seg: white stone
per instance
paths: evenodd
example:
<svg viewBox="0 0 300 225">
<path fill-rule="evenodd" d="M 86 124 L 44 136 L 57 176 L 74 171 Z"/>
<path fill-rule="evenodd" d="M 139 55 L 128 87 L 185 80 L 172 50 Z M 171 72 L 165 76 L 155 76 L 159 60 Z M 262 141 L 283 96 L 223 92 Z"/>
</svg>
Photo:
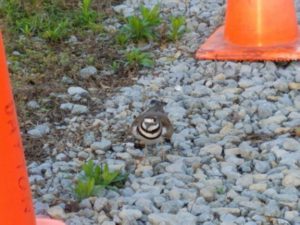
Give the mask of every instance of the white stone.
<svg viewBox="0 0 300 225">
<path fill-rule="evenodd" d="M 299 212 L 297 211 L 286 211 L 284 215 L 284 218 L 289 221 L 293 221 L 295 218 L 299 216 Z"/>
<path fill-rule="evenodd" d="M 208 145 L 207 145 L 200 149 L 199 155 L 211 154 L 216 157 L 218 158 L 222 158 L 222 146 L 221 146 L 218 144 L 210 144 Z"/>
<path fill-rule="evenodd" d="M 28 131 L 28 134 L 33 138 L 40 138 L 49 133 L 50 132 L 50 128 L 48 124 L 46 123 L 38 125 L 36 127 Z"/>
<path fill-rule="evenodd" d="M 58 206 L 49 207 L 51 208 L 47 209 L 47 212 L 52 218 L 57 219 L 65 219 L 67 217 L 65 213 L 63 208 L 61 206 L 57 205 Z"/>
<path fill-rule="evenodd" d="M 230 214 L 237 216 L 239 216 L 241 212 L 242 211 L 238 208 L 221 207 L 220 207 L 218 208 L 214 208 L 211 210 L 219 215 Z"/>
<path fill-rule="evenodd" d="M 123 209 L 119 214 L 119 215 L 122 220 L 131 219 L 136 220 L 142 217 L 142 212 L 140 210 L 136 209 Z"/>
<path fill-rule="evenodd" d="M 99 212 L 102 210 L 103 210 L 103 208 L 107 206 L 108 202 L 108 200 L 106 198 L 100 197 L 98 198 L 97 198 L 94 204 L 94 209 Z"/>
<path fill-rule="evenodd" d="M 183 161 L 184 160 L 180 159 L 178 160 L 172 164 L 166 167 L 166 171 L 170 173 L 185 173 L 186 167 L 186 166 Z"/>
<path fill-rule="evenodd" d="M 97 73 L 97 69 L 93 66 L 88 66 L 80 70 L 80 77 L 84 79 L 87 79 L 91 76 L 96 74 Z"/>
<path fill-rule="evenodd" d="M 80 87 L 69 87 L 68 90 L 68 94 L 72 96 L 76 95 L 81 96 L 86 96 L 88 95 L 88 91 L 87 91 L 84 89 Z"/>
<path fill-rule="evenodd" d="M 195 216 L 187 212 L 180 212 L 177 214 L 160 213 L 150 214 L 148 217 L 149 221 L 151 225 L 188 225 L 196 225 L 196 221 L 197 221 Z"/>
<path fill-rule="evenodd" d="M 248 187 L 253 184 L 253 175 L 251 174 L 246 174 L 242 176 L 237 179 L 236 184 L 237 185 L 241 185 L 243 187 Z"/>
<path fill-rule="evenodd" d="M 215 192 L 213 188 L 212 187 L 208 188 L 210 187 L 207 187 L 200 189 L 200 195 L 208 202 L 210 202 L 214 200 L 215 198 Z"/>
<path fill-rule="evenodd" d="M 288 187 L 299 187 L 300 185 L 300 175 L 299 170 L 291 170 L 293 171 L 289 171 L 287 175 L 283 178 L 282 183 L 283 186 Z"/>
<path fill-rule="evenodd" d="M 282 115 L 277 115 L 279 116 L 273 116 L 266 119 L 264 119 L 259 122 L 261 126 L 267 126 L 271 124 L 280 124 L 287 119 L 286 118 L 286 117 Z"/>
<path fill-rule="evenodd" d="M 285 140 L 283 144 L 283 148 L 290 151 L 300 151 L 300 144 L 297 140 L 290 138 L 289 138 Z"/>
<path fill-rule="evenodd" d="M 252 190 L 254 190 L 260 192 L 264 192 L 267 188 L 267 183 L 261 183 L 263 182 L 259 183 L 258 183 L 250 185 L 249 189 Z"/>
</svg>

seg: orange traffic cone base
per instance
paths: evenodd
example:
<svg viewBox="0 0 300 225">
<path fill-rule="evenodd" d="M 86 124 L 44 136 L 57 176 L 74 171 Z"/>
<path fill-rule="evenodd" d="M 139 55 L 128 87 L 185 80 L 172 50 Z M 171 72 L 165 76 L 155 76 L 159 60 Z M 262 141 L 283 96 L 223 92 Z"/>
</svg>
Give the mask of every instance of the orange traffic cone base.
<svg viewBox="0 0 300 225">
<path fill-rule="evenodd" d="M 197 59 L 218 60 L 244 61 L 263 61 L 267 60 L 272 61 L 285 61 L 300 60 L 300 25 L 297 29 L 299 30 L 297 40 L 291 43 L 285 44 L 268 46 L 256 47 L 243 46 L 235 45 L 230 43 L 224 39 L 224 26 L 222 26 L 217 29 L 197 51 L 196 56 Z"/>
</svg>

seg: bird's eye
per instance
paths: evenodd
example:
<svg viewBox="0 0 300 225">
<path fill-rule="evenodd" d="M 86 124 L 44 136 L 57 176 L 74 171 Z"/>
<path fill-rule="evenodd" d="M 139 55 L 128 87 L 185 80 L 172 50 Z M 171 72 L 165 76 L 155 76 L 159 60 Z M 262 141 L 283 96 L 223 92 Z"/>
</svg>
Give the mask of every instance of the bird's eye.
<svg viewBox="0 0 300 225">
<path fill-rule="evenodd" d="M 151 105 L 153 105 L 157 103 L 157 100 L 156 99 L 152 99 L 150 102 Z"/>
</svg>

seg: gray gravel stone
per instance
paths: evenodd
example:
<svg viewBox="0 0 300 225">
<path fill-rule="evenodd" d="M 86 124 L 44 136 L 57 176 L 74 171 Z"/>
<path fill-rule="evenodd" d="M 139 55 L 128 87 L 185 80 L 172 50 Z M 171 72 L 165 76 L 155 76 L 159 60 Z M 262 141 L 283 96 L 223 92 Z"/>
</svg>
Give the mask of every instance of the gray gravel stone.
<svg viewBox="0 0 300 225">
<path fill-rule="evenodd" d="M 74 105 L 75 104 L 69 103 L 64 103 L 60 105 L 60 109 L 62 110 L 66 110 L 71 111 Z"/>
<path fill-rule="evenodd" d="M 168 201 L 163 203 L 161 207 L 161 210 L 166 213 L 176 214 L 181 208 L 183 204 L 184 203 L 178 200 L 171 200 L 173 201 Z"/>
<path fill-rule="evenodd" d="M 273 84 L 275 88 L 276 89 L 280 91 L 284 92 L 288 90 L 288 83 L 283 79 L 280 79 L 276 80 Z"/>
<path fill-rule="evenodd" d="M 49 123 L 46 123 L 38 125 L 32 129 L 28 131 L 28 134 L 33 138 L 40 138 L 46 135 L 50 132 L 50 128 L 48 124 Z"/>
<path fill-rule="evenodd" d="M 72 99 L 77 101 L 81 99 L 83 97 L 89 96 L 88 95 L 88 91 L 80 87 L 69 87 L 68 89 L 68 93 L 71 97 L 72 95 Z"/>
<path fill-rule="evenodd" d="M 113 221 L 105 221 L 100 225 L 115 225 L 117 224 Z"/>
<path fill-rule="evenodd" d="M 285 177 L 284 177 L 282 181 L 282 185 L 286 187 L 299 187 L 300 185 L 300 175 L 298 170 L 290 170 L 292 171 L 288 171 L 288 172 Z"/>
<path fill-rule="evenodd" d="M 100 142 L 96 142 L 92 143 L 91 148 L 95 150 L 101 150 L 106 151 L 110 149 L 111 149 L 112 143 L 111 141 L 106 139 L 102 139 Z"/>
<path fill-rule="evenodd" d="M 260 173 L 266 173 L 270 168 L 269 162 L 267 161 L 263 161 L 255 160 L 254 163 L 255 169 Z"/>
<path fill-rule="evenodd" d="M 105 208 L 107 206 L 108 202 L 107 198 L 102 197 L 98 197 L 100 198 L 97 198 L 94 204 L 94 209 L 99 212 Z"/>
<path fill-rule="evenodd" d="M 27 107 L 31 109 L 36 109 L 40 108 L 40 106 L 37 101 L 33 100 L 32 100 L 27 103 Z"/>
<path fill-rule="evenodd" d="M 200 150 L 200 156 L 204 154 L 208 154 L 208 153 L 213 155 L 214 156 L 218 158 L 222 158 L 222 147 L 220 145 L 216 144 L 210 144 L 205 146 L 201 149 Z"/>
<path fill-rule="evenodd" d="M 180 159 L 178 160 L 172 164 L 166 167 L 166 171 L 170 173 L 185 173 L 186 167 L 186 166 L 183 161 L 184 160 Z"/>
<path fill-rule="evenodd" d="M 63 110 L 67 111 L 71 111 L 72 114 L 84 114 L 88 112 L 88 108 L 86 106 L 78 104 L 66 103 L 64 103 L 60 105 L 60 109 Z"/>
<path fill-rule="evenodd" d="M 151 214 L 148 216 L 149 220 L 150 223 L 154 225 L 166 224 L 167 225 L 186 225 L 184 224 L 195 225 L 196 223 L 196 217 L 189 213 L 185 212 L 181 212 L 175 215 L 174 214 L 162 213 Z"/>
<path fill-rule="evenodd" d="M 88 108 L 86 106 L 78 104 L 74 104 L 71 112 L 73 114 L 84 114 L 88 112 Z"/>
<path fill-rule="evenodd" d="M 88 66 L 80 70 L 80 74 L 79 72 L 81 78 L 85 79 L 89 79 L 92 76 L 97 74 L 97 69 L 93 66 Z"/>
<path fill-rule="evenodd" d="M 298 109 L 299 111 L 300 107 L 300 96 L 296 96 L 294 99 L 294 104 L 297 110 Z"/>
<path fill-rule="evenodd" d="M 58 206 L 53 206 L 47 209 L 47 214 L 51 216 L 51 218 L 56 219 L 66 219 L 67 217 L 67 216 L 64 211 L 64 210 L 61 206 L 57 205 Z"/>
<path fill-rule="evenodd" d="M 272 200 L 271 199 L 267 205 L 266 205 L 264 209 L 265 211 L 264 210 L 264 215 L 274 217 L 280 217 L 281 212 L 280 211 L 279 207 L 276 201 Z"/>
<path fill-rule="evenodd" d="M 77 43 L 78 41 L 77 37 L 75 35 L 71 35 L 69 39 L 68 40 L 69 43 Z"/>
<path fill-rule="evenodd" d="M 126 221 L 127 220 L 129 221 L 136 220 L 142 217 L 142 212 L 140 210 L 134 209 L 123 209 L 119 214 L 121 219 Z"/>
<path fill-rule="evenodd" d="M 79 206 L 84 209 L 86 208 L 91 209 L 92 209 L 92 205 L 90 199 L 84 199 L 80 202 Z"/>
<path fill-rule="evenodd" d="M 65 84 L 72 85 L 74 82 L 75 81 L 71 78 L 65 75 L 62 77 L 62 82 Z"/>
<path fill-rule="evenodd" d="M 49 210 L 49 205 L 45 203 L 39 202 L 37 200 L 37 203 L 36 201 L 34 205 L 35 209 L 35 213 L 38 215 L 45 215 L 43 214 L 47 213 L 48 208 Z"/>
<path fill-rule="evenodd" d="M 90 146 L 95 140 L 95 136 L 94 132 L 90 131 L 89 131 L 85 133 L 83 139 L 84 145 L 86 146 Z"/>
<path fill-rule="evenodd" d="M 258 109 L 257 107 L 259 117 L 262 118 L 267 118 L 271 116 L 272 116 L 276 109 L 276 108 L 272 103 L 265 101 L 259 101 L 258 104 Z"/>
<path fill-rule="evenodd" d="M 246 174 L 242 176 L 237 179 L 236 184 L 237 185 L 239 185 L 243 187 L 248 187 L 253 184 L 253 175 L 251 174 Z"/>
<path fill-rule="evenodd" d="M 283 148 L 290 151 L 300 151 L 300 144 L 297 140 L 289 138 L 285 140 L 283 144 Z"/>
<path fill-rule="evenodd" d="M 294 210 L 292 211 L 286 211 L 284 215 L 284 218 L 289 221 L 291 221 L 291 222 L 296 220 L 297 218 L 298 217 L 299 217 L 299 212 Z M 298 220 L 297 222 L 299 222 L 299 218 Z"/>
<path fill-rule="evenodd" d="M 135 203 L 135 204 L 138 208 L 139 210 L 145 214 L 147 214 L 147 215 L 158 211 L 154 206 L 152 201 L 148 199 L 142 198 L 138 199 Z"/>
</svg>

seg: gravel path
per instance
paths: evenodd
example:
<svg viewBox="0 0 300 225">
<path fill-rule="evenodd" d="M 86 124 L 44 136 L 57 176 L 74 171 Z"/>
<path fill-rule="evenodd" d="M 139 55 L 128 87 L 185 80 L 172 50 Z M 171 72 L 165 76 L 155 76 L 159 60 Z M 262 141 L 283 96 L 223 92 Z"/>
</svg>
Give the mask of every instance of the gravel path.
<svg viewBox="0 0 300 225">
<path fill-rule="evenodd" d="M 29 165 L 30 180 L 35 199 L 36 210 L 38 214 L 47 214 L 53 217 L 65 220 L 68 225 L 88 225 L 93 224 L 112 225 L 116 224 L 129 225 L 191 225 L 196 224 L 211 225 L 215 224 L 230 225 L 300 224 L 300 138 L 289 135 L 287 129 L 300 125 L 300 63 L 278 64 L 272 62 L 258 63 L 195 61 L 193 57 L 198 45 L 223 21 L 224 9 L 224 0 L 192 0 L 188 1 L 164 0 L 162 6 L 163 16 L 185 14 L 189 30 L 180 42 L 154 51 L 157 61 L 157 65 L 154 71 L 141 71 L 141 77 L 132 87 L 124 87 L 115 95 L 103 103 L 98 101 L 92 90 L 85 90 L 85 87 L 71 87 L 62 94 L 61 110 L 69 113 L 61 123 L 39 125 L 31 130 L 32 137 L 40 138 L 50 132 L 59 131 L 57 147 L 44 145 L 44 149 L 50 152 L 52 156 L 43 163 L 33 163 Z M 166 162 L 160 162 L 155 146 L 148 156 L 153 166 L 142 166 L 134 160 L 144 152 L 140 149 L 135 149 L 128 128 L 133 120 L 133 116 L 143 111 L 152 98 L 157 98 L 168 102 L 165 108 L 174 126 L 175 130 L 171 143 L 165 143 L 160 147 L 168 152 Z M 89 159 L 108 162 L 110 168 L 130 171 L 129 179 L 124 188 L 117 191 L 104 191 L 100 197 L 94 197 L 81 201 L 78 212 L 72 212 L 68 204 L 74 197 L 70 189 L 82 163 Z M 129 16 L 139 4 L 139 0 L 128 0 L 121 5 L 114 9 Z M 157 0 L 146 0 L 146 6 L 153 6 Z M 72 141 L 82 130 L 85 134 L 76 138 L 81 141 L 77 143 Z M 90 110 L 91 103 L 100 106 L 98 110 Z M 83 73 L 98 73 L 89 67 Z"/>
</svg>

